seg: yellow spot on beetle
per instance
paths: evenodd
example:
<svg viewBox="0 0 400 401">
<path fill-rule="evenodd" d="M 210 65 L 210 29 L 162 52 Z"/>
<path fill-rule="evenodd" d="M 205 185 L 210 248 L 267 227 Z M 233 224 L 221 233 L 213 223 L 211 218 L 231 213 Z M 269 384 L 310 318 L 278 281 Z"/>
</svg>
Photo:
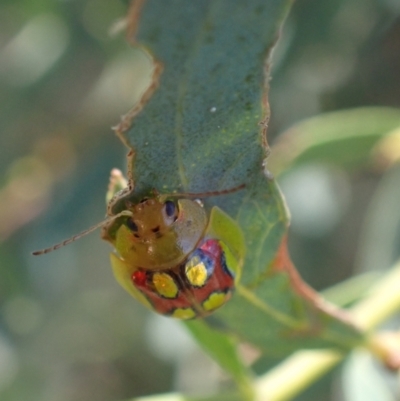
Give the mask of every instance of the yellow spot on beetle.
<svg viewBox="0 0 400 401">
<path fill-rule="evenodd" d="M 207 270 L 205 265 L 197 255 L 188 261 L 185 266 L 185 273 L 187 278 L 192 285 L 196 287 L 201 287 L 206 283 L 208 275 L 207 274 Z"/>
<path fill-rule="evenodd" d="M 156 290 L 160 295 L 166 298 L 175 298 L 178 294 L 179 290 L 173 278 L 169 274 L 165 273 L 154 273 L 152 280 Z"/>
<path fill-rule="evenodd" d="M 230 294 L 228 294 L 215 292 L 211 294 L 207 300 L 203 302 L 203 306 L 206 311 L 211 311 L 218 308 L 227 302 L 227 301 L 230 297 Z"/>
<path fill-rule="evenodd" d="M 175 318 L 182 319 L 190 319 L 195 317 L 196 315 L 195 311 L 191 308 L 179 308 L 175 309 L 171 316 Z"/>
</svg>

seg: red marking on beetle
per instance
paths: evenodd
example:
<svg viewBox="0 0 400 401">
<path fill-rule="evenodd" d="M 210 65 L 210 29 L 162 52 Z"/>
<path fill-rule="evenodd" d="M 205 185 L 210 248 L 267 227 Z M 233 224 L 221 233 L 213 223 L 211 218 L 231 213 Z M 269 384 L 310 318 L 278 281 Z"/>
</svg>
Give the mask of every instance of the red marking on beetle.
<svg viewBox="0 0 400 401">
<path fill-rule="evenodd" d="M 140 287 L 145 287 L 146 285 L 147 275 L 145 271 L 142 271 L 138 270 L 133 273 L 131 277 L 134 284 Z"/>
<path fill-rule="evenodd" d="M 215 257 L 220 257 L 222 250 L 218 240 L 214 239 L 210 239 L 206 241 L 200 246 L 200 249 L 209 253 Z"/>
</svg>

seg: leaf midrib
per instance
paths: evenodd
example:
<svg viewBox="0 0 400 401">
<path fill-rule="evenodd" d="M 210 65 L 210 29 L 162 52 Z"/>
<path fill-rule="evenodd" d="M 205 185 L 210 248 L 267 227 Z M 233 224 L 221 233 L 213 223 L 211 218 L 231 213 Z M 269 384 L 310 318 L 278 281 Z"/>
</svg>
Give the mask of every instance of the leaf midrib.
<svg viewBox="0 0 400 401">
<path fill-rule="evenodd" d="M 182 77 L 178 87 L 176 107 L 175 122 L 176 146 L 176 152 L 178 172 L 182 185 L 185 190 L 188 190 L 188 180 L 186 176 L 182 155 L 183 134 L 183 100 L 187 91 L 187 85 L 191 69 L 190 67 L 195 59 L 203 40 L 205 31 L 204 27 L 208 22 L 211 13 L 212 7 L 216 2 L 208 2 L 207 10 L 204 15 L 203 24 L 201 24 L 197 38 L 194 43 L 184 65 Z"/>
</svg>

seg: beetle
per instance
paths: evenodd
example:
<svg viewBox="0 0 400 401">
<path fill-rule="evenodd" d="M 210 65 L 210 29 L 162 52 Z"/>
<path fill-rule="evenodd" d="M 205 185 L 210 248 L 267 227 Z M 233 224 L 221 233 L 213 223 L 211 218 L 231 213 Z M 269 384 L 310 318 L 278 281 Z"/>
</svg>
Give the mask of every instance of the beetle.
<svg viewBox="0 0 400 401">
<path fill-rule="evenodd" d="M 111 263 L 115 278 L 122 287 L 137 300 L 149 308 L 163 315 L 184 319 L 188 319 L 207 316 L 228 301 L 232 295 L 235 285 L 239 280 L 245 252 L 244 238 L 241 229 L 233 219 L 218 207 L 214 205 L 208 214 L 201 200 L 195 198 L 226 194 L 241 189 L 243 185 L 234 189 L 200 194 L 158 194 L 155 190 L 147 197 L 136 203 L 123 199 L 133 191 L 133 183 L 129 176 L 127 181 L 119 170 L 112 169 L 108 194 L 108 217 L 100 223 L 54 246 L 32 253 L 38 255 L 50 252 L 74 241 L 98 228 L 102 228 L 102 238 L 112 244 L 115 250 L 111 255 Z M 114 206 L 122 199 L 125 205 L 121 212 L 114 213 Z"/>
</svg>

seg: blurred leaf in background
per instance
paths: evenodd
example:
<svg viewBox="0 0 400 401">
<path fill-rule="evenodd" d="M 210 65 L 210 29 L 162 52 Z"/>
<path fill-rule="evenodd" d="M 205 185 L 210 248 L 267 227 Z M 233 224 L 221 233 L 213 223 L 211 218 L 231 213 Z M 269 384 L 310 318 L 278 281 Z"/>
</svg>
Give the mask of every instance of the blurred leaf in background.
<svg viewBox="0 0 400 401">
<path fill-rule="evenodd" d="M 158 359 L 148 347 L 142 347 L 144 318 L 138 307 L 121 292 L 113 280 L 108 260 L 108 250 L 95 235 L 85 243 L 43 259 L 33 259 L 29 252 L 59 238 L 64 238 L 103 218 L 105 211 L 104 199 L 110 169 L 116 167 L 125 168 L 124 151 L 110 128 L 138 97 L 147 83 L 148 65 L 145 58 L 130 48 L 121 36 L 113 37 L 108 33 L 126 14 L 126 4 L 120 2 L 96 1 L 55 2 L 54 1 L 3 1 L 0 6 L 0 153 L 0 163 L 3 174 L 0 181 L 0 237 L 2 241 L 0 252 L 0 313 L 0 399 L 5 400 L 19 400 L 120 399 L 132 395 L 168 389 L 173 376 L 165 368 L 175 362 Z M 155 384 L 145 373 L 147 365 L 159 378 Z"/>
</svg>

